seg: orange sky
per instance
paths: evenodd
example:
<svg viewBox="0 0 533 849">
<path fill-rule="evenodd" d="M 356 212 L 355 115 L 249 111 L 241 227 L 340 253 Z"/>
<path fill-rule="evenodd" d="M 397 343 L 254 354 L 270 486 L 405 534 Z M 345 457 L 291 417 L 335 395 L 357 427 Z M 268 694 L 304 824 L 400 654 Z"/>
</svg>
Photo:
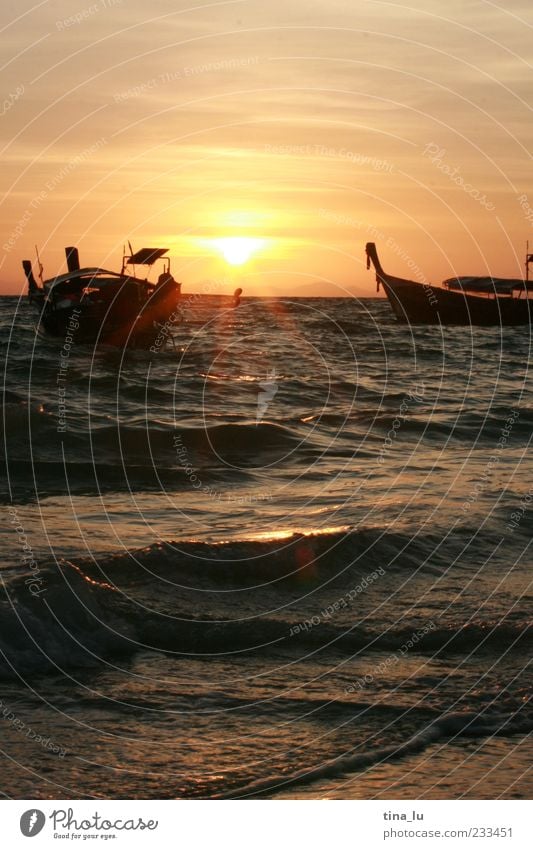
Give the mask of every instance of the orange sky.
<svg viewBox="0 0 533 849">
<path fill-rule="evenodd" d="M 64 270 L 63 245 L 78 244 L 83 264 L 118 268 L 124 244 L 170 247 L 175 275 L 192 291 L 207 280 L 235 279 L 250 294 L 374 295 L 374 277 L 364 269 L 364 242 L 376 240 L 385 269 L 402 276 L 418 278 L 414 268 L 434 283 L 453 274 L 521 275 L 526 239 L 533 238 L 531 35 L 533 20 L 530 1 L 410 0 L 409 6 L 380 0 L 235 0 L 210 4 L 135 0 L 57 0 L 34 5 L 24 0 L 1 7 L 4 100 L 0 110 L 2 169 L 0 292 L 20 292 L 23 285 L 21 259 L 33 257 L 38 243 L 47 277 Z M 261 241 L 252 260 L 235 269 L 227 265 L 217 239 L 248 236 Z"/>
</svg>

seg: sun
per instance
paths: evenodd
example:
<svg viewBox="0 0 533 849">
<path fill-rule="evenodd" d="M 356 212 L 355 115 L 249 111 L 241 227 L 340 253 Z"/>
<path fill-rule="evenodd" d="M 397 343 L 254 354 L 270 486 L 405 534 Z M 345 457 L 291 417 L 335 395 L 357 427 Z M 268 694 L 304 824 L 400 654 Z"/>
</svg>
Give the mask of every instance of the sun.
<svg viewBox="0 0 533 849">
<path fill-rule="evenodd" d="M 214 240 L 215 245 L 230 265 L 237 266 L 243 265 L 263 244 L 263 240 L 249 237 L 227 237 Z"/>
</svg>

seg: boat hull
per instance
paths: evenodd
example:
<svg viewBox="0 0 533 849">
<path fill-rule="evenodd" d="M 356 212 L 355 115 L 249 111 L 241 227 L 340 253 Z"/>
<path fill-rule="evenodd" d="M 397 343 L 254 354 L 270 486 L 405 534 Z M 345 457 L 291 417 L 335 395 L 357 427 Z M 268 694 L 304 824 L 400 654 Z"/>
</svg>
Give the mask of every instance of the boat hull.
<svg viewBox="0 0 533 849">
<path fill-rule="evenodd" d="M 48 336 L 85 345 L 110 345 L 116 347 L 148 350 L 153 345 L 161 332 L 161 325 L 166 322 L 172 324 L 178 317 L 177 309 L 174 313 L 169 305 L 167 310 L 151 309 L 148 305 L 139 311 L 135 308 L 128 317 L 123 310 L 102 310 L 90 305 L 79 304 L 62 309 L 48 307 L 45 303 L 35 305 L 39 311 L 39 325 Z"/>
<path fill-rule="evenodd" d="M 532 302 L 526 298 L 522 299 L 510 297 L 489 297 L 470 295 L 459 292 L 452 292 L 436 287 L 428 286 L 412 281 L 404 281 L 398 278 L 389 277 L 380 279 L 390 304 L 397 319 L 402 323 L 459 326 L 517 326 L 530 324 L 532 319 Z"/>
</svg>

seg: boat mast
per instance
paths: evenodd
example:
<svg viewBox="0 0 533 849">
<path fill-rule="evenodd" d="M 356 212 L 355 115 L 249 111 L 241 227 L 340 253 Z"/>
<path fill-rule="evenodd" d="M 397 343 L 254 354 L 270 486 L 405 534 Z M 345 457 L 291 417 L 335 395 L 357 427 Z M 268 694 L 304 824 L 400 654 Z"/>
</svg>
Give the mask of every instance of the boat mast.
<svg viewBox="0 0 533 849">
<path fill-rule="evenodd" d="M 41 283 L 42 286 L 43 283 L 43 272 L 44 268 L 40 260 L 39 252 L 38 247 L 39 246 L 35 245 L 35 249 L 37 261 L 38 269 L 38 275 L 40 279 Z"/>
</svg>

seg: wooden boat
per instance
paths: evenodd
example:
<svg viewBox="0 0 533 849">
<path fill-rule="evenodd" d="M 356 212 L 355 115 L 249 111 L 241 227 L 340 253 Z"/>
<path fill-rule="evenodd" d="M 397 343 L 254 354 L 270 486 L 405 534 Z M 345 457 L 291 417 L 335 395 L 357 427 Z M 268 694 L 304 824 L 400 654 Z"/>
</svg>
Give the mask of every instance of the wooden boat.
<svg viewBox="0 0 533 849">
<path fill-rule="evenodd" d="M 441 287 L 392 276 L 384 271 L 379 260 L 375 243 L 370 242 L 366 244 L 367 268 L 372 264 L 375 268 L 378 292 L 381 284 L 396 317 L 402 323 L 430 325 L 450 325 L 513 326 L 530 324 L 533 316 L 533 300 L 528 297 L 533 290 L 533 285 L 528 278 L 529 263 L 533 261 L 533 254 L 528 254 L 526 260 L 526 279 L 504 279 L 488 277 L 458 277 L 445 280 Z"/>
<path fill-rule="evenodd" d="M 34 277 L 31 260 L 23 260 L 23 266 L 28 284 L 29 302 L 37 309 L 39 326 L 49 335 L 64 339 L 71 336 L 78 344 L 105 344 L 123 348 L 135 348 L 158 351 L 171 335 L 171 327 L 184 319 L 180 311 L 181 286 L 170 273 L 170 262 L 165 256 L 167 249 L 145 248 L 124 256 L 120 273 L 97 267 L 80 267 L 78 249 L 68 246 L 65 250 L 68 272 L 43 281 L 40 287 Z M 151 266 L 159 260 L 163 261 L 163 270 L 156 283 L 136 276 L 135 266 Z M 238 306 L 242 289 L 237 289 L 234 294 L 232 306 Z M 126 271 L 127 265 L 133 267 L 133 274 Z M 40 277 L 43 269 L 39 262 Z"/>
<path fill-rule="evenodd" d="M 39 324 L 48 335 L 61 338 L 71 335 L 80 344 L 94 343 L 133 348 L 149 349 L 160 330 L 161 323 L 167 321 L 176 311 L 179 302 L 181 285 L 173 279 L 167 259 L 157 284 L 126 272 L 126 266 L 151 265 L 163 258 L 168 250 L 145 248 L 124 258 L 123 265 L 120 273 L 97 267 L 80 267 L 78 251 L 76 247 L 66 247 L 68 272 L 44 281 L 40 287 L 34 278 L 31 261 L 23 260 L 23 266 L 28 283 L 28 295 L 30 302 L 38 311 Z"/>
</svg>

